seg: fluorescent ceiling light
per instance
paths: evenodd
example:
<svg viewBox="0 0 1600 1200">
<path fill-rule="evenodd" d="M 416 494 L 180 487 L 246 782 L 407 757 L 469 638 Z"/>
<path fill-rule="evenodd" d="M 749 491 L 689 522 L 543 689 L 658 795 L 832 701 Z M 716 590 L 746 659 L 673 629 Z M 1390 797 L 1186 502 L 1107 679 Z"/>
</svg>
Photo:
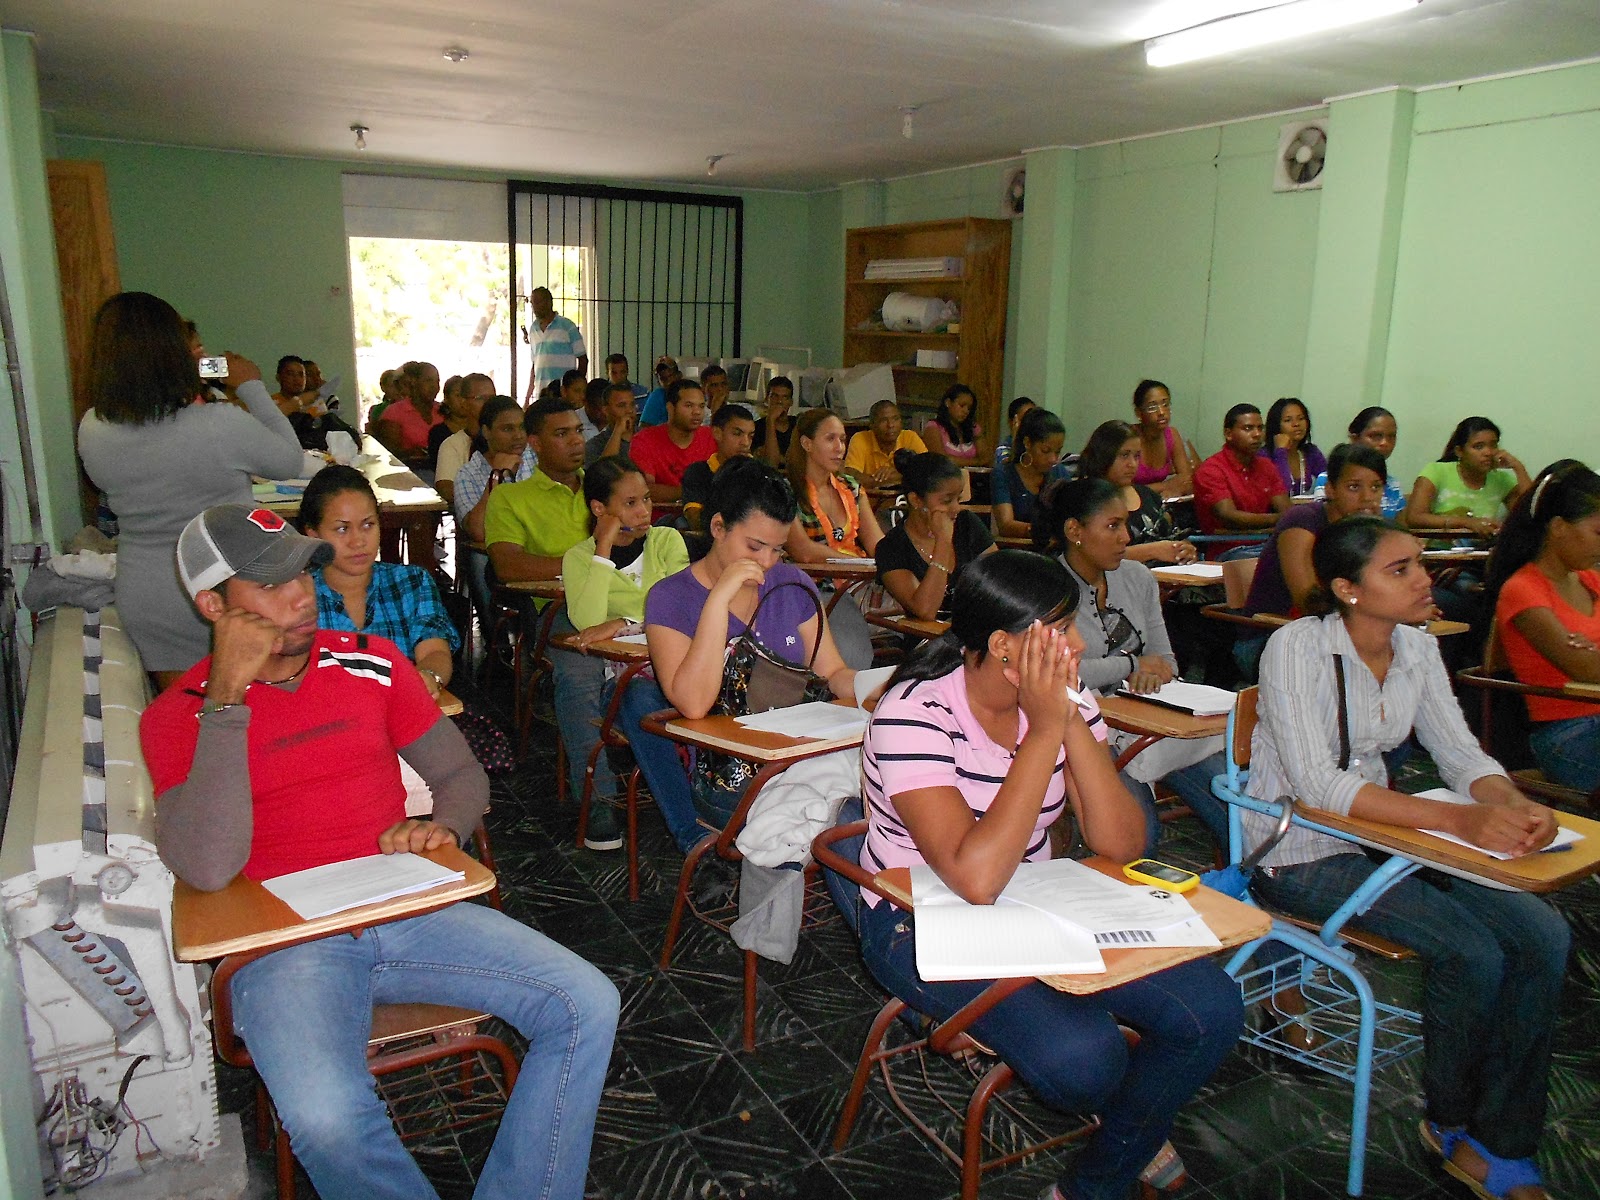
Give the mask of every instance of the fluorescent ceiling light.
<svg viewBox="0 0 1600 1200">
<path fill-rule="evenodd" d="M 1145 43 L 1146 63 L 1152 67 L 1170 66 L 1301 37 L 1392 15 L 1416 6 L 1422 0 L 1297 0 L 1274 7 L 1242 13 L 1151 39 Z"/>
</svg>

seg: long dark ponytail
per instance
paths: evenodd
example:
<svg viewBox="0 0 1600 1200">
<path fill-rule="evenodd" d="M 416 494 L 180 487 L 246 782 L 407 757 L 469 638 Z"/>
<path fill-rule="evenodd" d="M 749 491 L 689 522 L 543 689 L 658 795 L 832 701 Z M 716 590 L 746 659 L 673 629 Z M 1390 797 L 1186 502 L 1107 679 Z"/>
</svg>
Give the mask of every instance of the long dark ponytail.
<svg viewBox="0 0 1600 1200">
<path fill-rule="evenodd" d="M 989 639 L 996 632 L 1020 633 L 1035 621 L 1052 624 L 1071 618 L 1078 606 L 1078 589 L 1069 572 L 1057 561 L 1021 549 L 1003 549 L 974 560 L 960 572 L 953 595 L 951 628 L 946 634 L 923 644 L 902 662 L 888 686 L 940 678 L 961 666 L 967 653 L 973 653 L 980 662 L 987 652 Z"/>
<path fill-rule="evenodd" d="M 1551 521 L 1559 517 L 1572 523 L 1600 512 L 1600 475 L 1578 460 L 1563 459 L 1549 465 L 1540 472 L 1532 488 L 1519 499 L 1506 518 L 1488 561 L 1485 580 L 1485 600 L 1491 611 L 1503 584 L 1514 574 L 1541 553 Z"/>
</svg>

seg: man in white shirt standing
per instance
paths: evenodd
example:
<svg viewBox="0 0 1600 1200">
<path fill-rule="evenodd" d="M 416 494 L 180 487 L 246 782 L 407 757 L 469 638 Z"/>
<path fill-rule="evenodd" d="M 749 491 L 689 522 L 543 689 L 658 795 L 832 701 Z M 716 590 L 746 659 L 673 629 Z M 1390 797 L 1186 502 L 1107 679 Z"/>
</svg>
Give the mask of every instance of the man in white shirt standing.
<svg viewBox="0 0 1600 1200">
<path fill-rule="evenodd" d="M 535 321 L 525 329 L 532 359 L 532 368 L 524 400 L 526 404 L 538 397 L 549 383 L 560 380 L 567 370 L 577 369 L 587 377 L 589 359 L 585 342 L 577 324 L 555 312 L 552 292 L 548 288 L 540 287 L 531 292 L 530 301 Z"/>
</svg>

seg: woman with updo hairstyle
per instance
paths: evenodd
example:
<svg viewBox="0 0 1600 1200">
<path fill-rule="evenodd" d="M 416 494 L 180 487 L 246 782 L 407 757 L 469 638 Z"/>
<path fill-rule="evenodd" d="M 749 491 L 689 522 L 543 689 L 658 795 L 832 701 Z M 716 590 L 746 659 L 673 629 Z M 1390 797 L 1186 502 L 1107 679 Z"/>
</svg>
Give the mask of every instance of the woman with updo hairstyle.
<svg viewBox="0 0 1600 1200">
<path fill-rule="evenodd" d="M 911 617 L 934 620 L 948 610 L 956 578 L 969 563 L 994 549 L 993 539 L 982 521 L 960 505 L 965 479 L 962 469 L 943 455 L 931 452 L 912 456 L 903 468 L 902 480 L 908 506 L 905 519 L 885 535 L 878 545 L 876 559 L 878 580 Z"/>
<path fill-rule="evenodd" d="M 1136 481 L 1140 468 L 1140 435 L 1136 429 L 1123 421 L 1111 420 L 1103 423 L 1092 432 L 1082 451 L 1078 466 L 1078 478 L 1103 478 L 1118 488 L 1128 512 L 1129 558 L 1135 561 L 1156 564 L 1187 564 L 1197 560 L 1199 554 L 1191 543 L 1176 537 L 1177 527 L 1159 495 L 1149 487 Z"/>
<path fill-rule="evenodd" d="M 1136 426 L 1140 439 L 1139 466 L 1133 482 L 1153 488 L 1163 499 L 1192 494 L 1195 461 L 1184 438 L 1171 425 L 1171 393 L 1165 384 L 1153 379 L 1143 379 L 1134 388 L 1132 402 Z"/>
<path fill-rule="evenodd" d="M 78 451 L 85 469 L 119 522 L 117 574 L 113 585 L 119 617 L 160 689 L 208 654 L 211 631 L 179 584 L 175 556 L 178 535 L 191 519 L 208 508 L 229 503 L 253 505 L 252 475 L 286 480 L 300 475 L 304 456 L 291 424 L 272 401 L 255 363 L 229 353 L 226 385 L 243 405 L 207 403 L 185 321 L 169 303 L 149 293 L 127 292 L 107 298 L 95 315 L 87 392 L 92 405 L 78 425 Z"/>
<path fill-rule="evenodd" d="M 1571 682 L 1600 683 L 1600 500 L 1600 475 L 1575 460 L 1564 460 L 1543 470 L 1531 491 L 1514 505 L 1489 560 L 1485 589 L 1494 607 L 1495 627 L 1506 658 L 1517 680 L 1540 687 L 1561 688 Z M 1590 794 L 1600 787 L 1600 705 L 1561 698 L 1529 695 L 1525 699 L 1531 724 L 1530 741 L 1541 769 L 1552 781 Z"/>
<path fill-rule="evenodd" d="M 1483 752 L 1465 724 L 1435 639 L 1416 626 L 1431 615 L 1432 597 L 1418 539 L 1387 520 L 1362 515 L 1334 523 L 1318 537 L 1313 553 L 1322 615 L 1302 617 L 1272 634 L 1261 660 L 1259 718 L 1253 737 L 1248 792 L 1264 802 L 1291 794 L 1303 806 L 1413 829 L 1447 831 L 1484 850 L 1519 856 L 1548 846 L 1558 829 L 1554 812 L 1524 797 L 1498 763 Z M 1414 874 L 1385 891 L 1360 917 L 1362 929 L 1411 948 L 1423 960 L 1423 1143 L 1480 1194 L 1537 1200 L 1545 1195 L 1534 1160 L 1544 1122 L 1551 1050 L 1570 938 L 1566 923 L 1546 902 L 1529 893 L 1496 890 L 1456 877 L 1443 887 Z M 1313 922 L 1326 921 L 1379 866 L 1348 841 L 1295 826 L 1266 856 L 1251 885 L 1271 907 Z M 1445 786 L 1468 801 L 1457 805 L 1392 790 L 1383 756 L 1414 735 L 1431 755 Z M 1243 813 L 1246 852 L 1270 834 L 1271 819 Z"/>
<path fill-rule="evenodd" d="M 1001 469 L 994 473 L 992 488 L 994 529 L 999 537 L 1029 538 L 1040 495 L 1047 484 L 1055 480 L 1072 478 L 1072 470 L 1060 461 L 1065 438 L 1065 429 L 1059 417 L 1046 409 L 1035 407 L 1027 412 L 1020 423 L 1009 457 Z"/>
<path fill-rule="evenodd" d="M 921 646 L 897 669 L 874 713 L 861 752 L 868 829 L 859 858 L 869 873 L 924 864 L 969 904 L 992 904 L 1023 862 L 1051 858 L 1050 827 L 1069 812 L 1089 850 L 1122 863 L 1138 855 L 1146 839 L 1145 816 L 1119 779 L 1105 746 L 1106 729 L 1093 695 L 1078 693 L 1083 643 L 1072 620 L 1080 598 L 1066 567 L 1026 551 L 1001 550 L 969 564 L 956 585 L 950 632 Z M 1100 1125 L 1046 1197 L 1122 1197 L 1140 1179 L 1158 1188 L 1174 1187 L 1184 1179 L 1183 1164 L 1166 1139 L 1174 1118 L 1228 1055 L 1243 1025 L 1240 993 L 1213 959 L 1197 959 L 1091 995 L 1072 995 L 1033 981 L 974 1022 L 970 1032 L 1009 1064 L 1042 1102 L 1061 1111 L 1098 1113 Z M 916 917 L 863 890 L 859 909 L 862 955 L 879 984 L 919 1013 L 943 1021 L 975 998 L 993 981 L 923 982 L 915 965 Z M 1131 1049 L 1118 1024 L 1138 1029 L 1141 1040 Z"/>
</svg>

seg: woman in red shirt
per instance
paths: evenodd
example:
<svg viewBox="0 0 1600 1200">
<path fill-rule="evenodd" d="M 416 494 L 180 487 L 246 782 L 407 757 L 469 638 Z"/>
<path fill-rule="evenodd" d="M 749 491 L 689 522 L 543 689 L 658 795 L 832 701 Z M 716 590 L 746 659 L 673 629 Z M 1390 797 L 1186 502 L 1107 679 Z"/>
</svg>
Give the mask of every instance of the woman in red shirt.
<svg viewBox="0 0 1600 1200">
<path fill-rule="evenodd" d="M 1600 475 L 1572 459 L 1547 466 L 1531 490 L 1519 500 L 1506 520 L 1488 567 L 1487 590 L 1495 600 L 1496 629 L 1514 674 L 1522 682 L 1556 689 L 1570 682 L 1600 683 L 1600 504 Z M 1545 774 L 1555 782 L 1589 793 L 1600 787 L 1600 703 L 1528 695 L 1526 701 L 1532 725 L 1529 741 Z"/>
</svg>

